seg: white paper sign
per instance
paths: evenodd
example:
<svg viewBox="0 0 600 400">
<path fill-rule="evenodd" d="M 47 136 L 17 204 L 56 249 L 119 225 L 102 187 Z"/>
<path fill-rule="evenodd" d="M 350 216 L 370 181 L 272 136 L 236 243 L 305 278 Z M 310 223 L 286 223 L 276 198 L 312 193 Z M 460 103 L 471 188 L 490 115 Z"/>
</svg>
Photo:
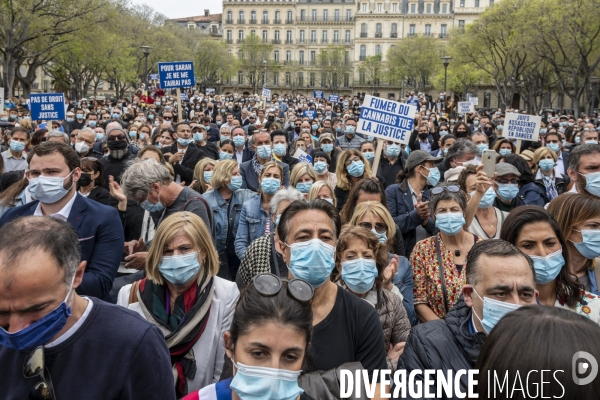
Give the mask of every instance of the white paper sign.
<svg viewBox="0 0 600 400">
<path fill-rule="evenodd" d="M 541 126 L 541 116 L 536 116 L 513 113 L 507 113 L 505 118 L 503 134 L 503 137 L 528 141 L 538 141 L 539 133 Z"/>
<path fill-rule="evenodd" d="M 298 159 L 301 162 L 307 162 L 312 164 L 313 159 L 312 158 L 312 157 L 305 152 L 300 148 L 298 148 L 294 154 L 293 157 Z"/>
<path fill-rule="evenodd" d="M 478 97 L 469 97 L 469 102 L 470 102 L 474 105 L 478 105 Z"/>
<path fill-rule="evenodd" d="M 264 97 L 270 98 L 271 96 L 271 90 L 265 87 L 263 87 L 262 94 L 263 98 Z"/>
<path fill-rule="evenodd" d="M 3 112 L 4 108 L 4 88 L 2 87 L 0 87 L 0 112 Z"/>
<path fill-rule="evenodd" d="M 365 95 L 364 101 L 361 108 L 360 115 L 357 127 L 357 132 L 369 136 L 404 144 L 408 144 L 414 123 L 414 118 L 417 111 L 417 107 L 413 105 L 401 103 L 391 100 Z"/>
<path fill-rule="evenodd" d="M 472 113 L 475 112 L 474 105 L 474 104 L 469 101 L 467 102 L 459 102 L 458 105 L 458 113 L 464 114 L 468 113 Z"/>
</svg>

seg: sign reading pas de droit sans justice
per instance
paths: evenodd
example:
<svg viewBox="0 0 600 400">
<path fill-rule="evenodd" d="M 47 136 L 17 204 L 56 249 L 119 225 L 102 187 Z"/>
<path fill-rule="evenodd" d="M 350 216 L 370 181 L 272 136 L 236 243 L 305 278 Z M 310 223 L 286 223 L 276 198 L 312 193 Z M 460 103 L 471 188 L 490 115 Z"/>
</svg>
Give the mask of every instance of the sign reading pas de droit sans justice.
<svg viewBox="0 0 600 400">
<path fill-rule="evenodd" d="M 418 108 L 414 105 L 401 103 L 394 101 L 366 95 L 360 111 L 360 115 L 357 128 L 357 132 L 367 135 L 404 144 L 408 144 L 414 123 L 414 118 Z"/>
<path fill-rule="evenodd" d="M 65 120 L 65 112 L 64 93 L 44 93 L 42 94 L 30 94 L 30 108 L 32 120 Z"/>
<path fill-rule="evenodd" d="M 181 61 L 179 62 L 162 62 L 158 63 L 158 67 L 160 79 L 160 85 L 162 89 L 173 89 L 190 87 L 194 86 L 194 69 L 193 62 L 189 61 Z"/>
</svg>

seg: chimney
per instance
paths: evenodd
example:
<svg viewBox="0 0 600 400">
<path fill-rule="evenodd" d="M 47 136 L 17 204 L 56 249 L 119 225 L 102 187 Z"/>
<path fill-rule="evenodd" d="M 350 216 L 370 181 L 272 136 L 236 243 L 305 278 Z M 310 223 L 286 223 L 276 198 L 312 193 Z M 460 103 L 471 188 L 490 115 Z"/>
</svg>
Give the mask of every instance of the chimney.
<svg viewBox="0 0 600 400">
<path fill-rule="evenodd" d="M 210 13 L 208 9 L 205 9 L 204 12 L 204 16 L 208 17 L 209 15 L 210 17 Z"/>
</svg>

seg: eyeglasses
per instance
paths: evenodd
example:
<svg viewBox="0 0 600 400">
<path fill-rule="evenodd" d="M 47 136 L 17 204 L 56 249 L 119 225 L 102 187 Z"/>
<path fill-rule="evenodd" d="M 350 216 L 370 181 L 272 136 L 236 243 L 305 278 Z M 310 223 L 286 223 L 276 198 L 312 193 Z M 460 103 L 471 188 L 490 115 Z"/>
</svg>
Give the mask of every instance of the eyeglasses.
<svg viewBox="0 0 600 400">
<path fill-rule="evenodd" d="M 431 191 L 432 195 L 436 195 L 440 194 L 445 190 L 452 193 L 456 193 L 460 192 L 460 186 L 450 185 L 451 186 L 446 186 L 434 187 Z"/>
<path fill-rule="evenodd" d="M 39 376 L 41 377 L 42 381 L 36 384 L 29 393 L 29 399 L 50 400 L 55 400 L 56 398 L 51 378 L 50 377 L 49 372 L 45 365 L 44 346 L 39 346 L 32 351 L 25 359 L 23 367 L 23 373 L 26 378 L 31 378 Z"/>
<path fill-rule="evenodd" d="M 287 292 L 291 297 L 300 302 L 308 302 L 314 297 L 314 290 L 310 284 L 303 280 L 298 279 L 286 280 L 288 279 L 283 279 L 273 274 L 264 273 L 258 275 L 253 278 L 253 284 L 256 290 L 263 296 L 273 296 L 279 293 L 283 286 L 283 282 L 287 282 Z"/>
<path fill-rule="evenodd" d="M 363 222 L 358 224 L 360 225 L 358 226 L 365 228 L 369 230 L 371 230 L 375 229 L 376 232 L 380 234 L 388 232 L 387 231 L 387 225 L 382 223 L 377 223 L 373 226 L 370 222 Z"/>
<path fill-rule="evenodd" d="M 107 141 L 115 141 L 119 140 L 120 141 L 125 140 L 125 136 L 121 135 L 117 136 L 109 136 L 107 139 Z"/>
<path fill-rule="evenodd" d="M 163 120 L 167 120 L 168 121 L 172 120 L 172 117 L 163 117 Z"/>
<path fill-rule="evenodd" d="M 77 134 L 71 134 L 70 137 L 72 137 L 72 138 L 77 136 Z"/>
<path fill-rule="evenodd" d="M 510 179 L 512 180 L 504 179 L 497 179 L 496 182 L 500 184 L 513 184 L 517 185 L 519 182 L 519 180 L 517 179 Z"/>
</svg>

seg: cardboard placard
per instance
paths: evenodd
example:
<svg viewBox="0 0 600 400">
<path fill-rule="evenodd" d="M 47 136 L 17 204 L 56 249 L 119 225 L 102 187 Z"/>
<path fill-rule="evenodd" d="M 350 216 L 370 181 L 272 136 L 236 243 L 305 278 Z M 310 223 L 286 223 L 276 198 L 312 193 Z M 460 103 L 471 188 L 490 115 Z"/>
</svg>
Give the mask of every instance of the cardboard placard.
<svg viewBox="0 0 600 400">
<path fill-rule="evenodd" d="M 414 123 L 414 118 L 417 111 L 417 106 L 401 103 L 391 100 L 366 95 L 360 111 L 360 115 L 357 128 L 357 132 L 369 136 L 404 144 L 408 144 Z"/>
</svg>

